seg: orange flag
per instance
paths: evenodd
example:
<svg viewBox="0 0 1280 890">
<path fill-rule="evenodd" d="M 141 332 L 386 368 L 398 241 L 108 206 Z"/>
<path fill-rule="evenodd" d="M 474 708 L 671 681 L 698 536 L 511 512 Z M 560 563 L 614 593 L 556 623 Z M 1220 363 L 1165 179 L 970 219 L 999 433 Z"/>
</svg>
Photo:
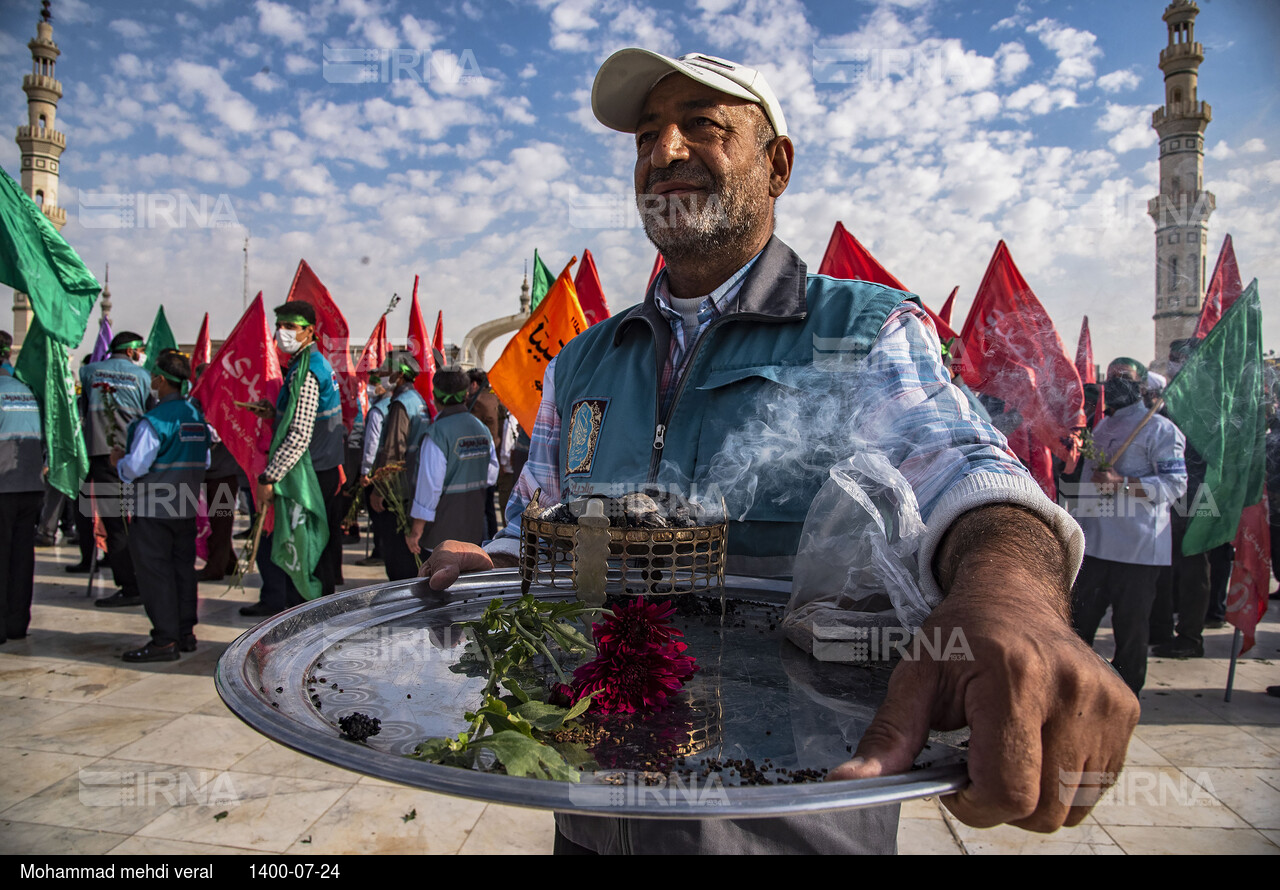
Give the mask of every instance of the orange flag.
<svg viewBox="0 0 1280 890">
<path fill-rule="evenodd" d="M 579 303 L 570 272 L 578 258 L 574 257 L 566 266 L 554 284 L 521 329 L 510 341 L 489 373 L 491 386 L 502 402 L 525 430 L 532 431 L 541 399 L 543 379 L 547 366 L 565 344 L 588 327 L 585 315 Z"/>
</svg>

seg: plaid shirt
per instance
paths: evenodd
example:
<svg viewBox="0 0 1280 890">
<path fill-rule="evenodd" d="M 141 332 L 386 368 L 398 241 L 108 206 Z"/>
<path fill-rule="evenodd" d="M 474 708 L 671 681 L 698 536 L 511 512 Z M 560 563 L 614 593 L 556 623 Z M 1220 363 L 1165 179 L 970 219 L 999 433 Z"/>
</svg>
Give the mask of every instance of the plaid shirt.
<svg viewBox="0 0 1280 890">
<path fill-rule="evenodd" d="M 891 444 L 886 446 L 886 454 L 912 487 L 925 522 L 945 493 L 966 477 L 987 473 L 1029 481 L 1030 476 L 1009 449 L 1004 435 L 977 416 L 964 394 L 950 383 L 950 376 L 942 364 L 938 334 L 923 309 L 914 302 L 904 301 L 889 314 L 867 357 L 865 385 L 872 390 L 865 403 L 878 406 L 866 420 Z M 531 436 L 529 458 L 506 507 L 507 524 L 490 545 L 490 552 L 517 554 L 521 514 L 538 488 L 542 504 L 561 500 L 560 413 L 554 396 L 554 358 L 545 372 L 541 402 Z M 671 351 L 662 378 L 662 398 L 665 405 L 692 350 L 685 348 L 682 317 L 669 306 L 664 273 L 655 292 L 658 307 L 672 327 Z M 714 318 L 736 311 L 736 298 L 749 264 L 707 298 L 700 316 L 699 337 Z"/>
</svg>

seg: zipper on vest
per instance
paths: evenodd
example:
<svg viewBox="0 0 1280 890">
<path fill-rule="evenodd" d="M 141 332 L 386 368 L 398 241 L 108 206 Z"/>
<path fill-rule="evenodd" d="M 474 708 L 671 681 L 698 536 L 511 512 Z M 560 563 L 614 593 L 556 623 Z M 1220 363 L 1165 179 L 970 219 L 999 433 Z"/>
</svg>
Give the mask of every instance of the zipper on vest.
<svg viewBox="0 0 1280 890">
<path fill-rule="evenodd" d="M 664 448 L 666 427 L 664 423 L 657 423 L 655 431 L 655 437 L 652 448 L 658 452 Z"/>
</svg>

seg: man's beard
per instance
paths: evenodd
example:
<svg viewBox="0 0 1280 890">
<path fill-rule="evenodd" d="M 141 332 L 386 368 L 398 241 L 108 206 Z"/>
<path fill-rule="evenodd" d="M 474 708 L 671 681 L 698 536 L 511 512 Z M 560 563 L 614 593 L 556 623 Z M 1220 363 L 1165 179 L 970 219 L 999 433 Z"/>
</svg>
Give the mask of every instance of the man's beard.
<svg viewBox="0 0 1280 890">
<path fill-rule="evenodd" d="M 685 161 L 651 172 L 643 194 L 637 195 L 637 204 L 646 234 L 668 262 L 712 257 L 739 246 L 760 226 L 767 225 L 771 203 L 767 190 L 767 178 L 762 190 L 757 184 L 757 170 L 718 181 L 704 168 Z M 673 180 L 687 181 L 705 190 L 703 194 L 670 197 L 651 193 L 656 184 Z"/>
</svg>

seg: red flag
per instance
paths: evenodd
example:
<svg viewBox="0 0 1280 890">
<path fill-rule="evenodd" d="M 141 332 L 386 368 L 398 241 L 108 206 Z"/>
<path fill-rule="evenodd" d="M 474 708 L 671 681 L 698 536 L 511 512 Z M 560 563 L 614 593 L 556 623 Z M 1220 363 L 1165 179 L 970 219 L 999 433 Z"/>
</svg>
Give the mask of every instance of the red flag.
<svg viewBox="0 0 1280 890">
<path fill-rule="evenodd" d="M 1019 413 L 1038 442 L 1069 463 L 1074 456 L 1072 430 L 1085 426 L 1081 380 L 1048 315 L 1013 262 L 1003 239 L 997 246 L 961 333 L 965 348 L 964 378 L 971 388 L 1004 401 L 1007 410 Z M 1048 493 L 1054 487 L 1051 476 L 1036 479 Z"/>
<path fill-rule="evenodd" d="M 420 371 L 415 380 L 414 387 L 425 399 L 430 417 L 434 420 L 437 413 L 433 390 L 433 381 L 435 370 L 435 363 L 418 299 L 418 276 L 415 276 L 408 331 L 408 349 L 418 363 Z"/>
<path fill-rule="evenodd" d="M 950 327 L 952 324 L 952 315 L 955 299 L 958 293 L 958 284 L 953 289 L 939 313 L 940 319 Z"/>
<path fill-rule="evenodd" d="M 1087 314 L 1083 319 L 1078 342 L 1075 360 L 1075 366 L 1082 383 L 1097 384 L 1095 364 L 1092 348 Z"/>
<path fill-rule="evenodd" d="M 208 364 L 211 360 L 211 343 L 208 330 L 209 316 L 206 312 L 196 341 L 191 360 L 192 373 L 203 364 Z"/>
<path fill-rule="evenodd" d="M 588 324 L 592 325 L 610 316 L 610 314 L 594 261 L 589 249 L 583 251 L 583 259 L 575 277 L 574 284 L 579 302 Z"/>
<path fill-rule="evenodd" d="M 443 356 L 445 351 L 445 345 L 443 327 L 443 315 L 442 310 L 439 310 L 432 343 L 434 350 Z"/>
<path fill-rule="evenodd" d="M 237 324 L 191 392 L 191 397 L 199 401 L 207 418 L 249 479 L 254 480 L 265 470 L 273 433 L 271 423 L 236 405 L 235 402 L 255 402 L 263 398 L 274 405 L 282 383 L 282 374 L 271 327 L 268 323 L 261 291 Z"/>
<path fill-rule="evenodd" d="M 390 343 L 387 335 L 386 314 L 384 313 L 377 322 L 362 352 L 356 371 L 359 382 L 361 407 L 366 418 L 368 414 L 369 404 L 367 382 L 367 375 L 385 364 L 390 351 Z"/>
<path fill-rule="evenodd" d="M 1242 654 L 1254 646 L 1256 625 L 1268 609 L 1268 595 L 1271 572 L 1270 534 L 1267 500 L 1264 492 L 1263 500 L 1243 511 L 1234 544 L 1235 554 L 1226 603 L 1226 619 L 1244 634 Z"/>
<path fill-rule="evenodd" d="M 651 287 L 658 274 L 665 266 L 665 261 L 661 253 L 658 253 L 655 258 L 651 273 L 646 290 Z"/>
<path fill-rule="evenodd" d="M 836 222 L 818 273 L 835 278 L 869 281 L 905 291 L 906 287 L 884 268 L 845 228 L 841 222 Z"/>
<path fill-rule="evenodd" d="M 304 260 L 300 260 L 287 300 L 301 300 L 312 305 L 316 313 L 316 341 L 319 350 L 332 367 L 340 392 L 344 426 L 350 432 L 360 403 L 361 387 L 351 359 L 349 347 L 349 329 L 345 319 L 327 289 Z"/>
<path fill-rule="evenodd" d="M 1194 336 L 1198 339 L 1203 339 L 1242 293 L 1243 285 L 1233 247 L 1231 235 L 1225 237 L 1213 274 L 1207 287 L 1201 313 Z"/>
</svg>

